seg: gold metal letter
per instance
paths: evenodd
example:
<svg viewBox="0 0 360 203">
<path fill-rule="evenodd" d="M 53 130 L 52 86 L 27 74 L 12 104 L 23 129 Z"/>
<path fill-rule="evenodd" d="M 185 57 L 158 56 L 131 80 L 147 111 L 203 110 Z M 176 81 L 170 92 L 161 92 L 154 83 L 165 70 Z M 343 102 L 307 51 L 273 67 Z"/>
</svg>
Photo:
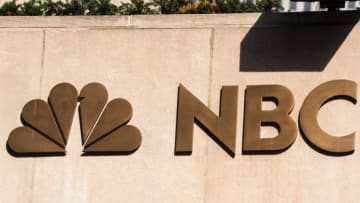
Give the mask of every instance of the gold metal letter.
<svg viewBox="0 0 360 203">
<path fill-rule="evenodd" d="M 279 152 L 286 149 L 295 141 L 297 134 L 296 124 L 292 118 L 289 115 L 293 108 L 294 104 L 294 98 L 290 90 L 284 86 L 276 85 L 258 85 L 254 86 L 246 86 L 245 104 L 243 144 L 243 153 L 272 153 Z M 280 133 L 275 138 L 261 138 L 260 135 L 261 126 L 265 125 L 275 126 Z M 276 101 L 277 107 L 273 110 L 262 110 L 262 102 L 268 99 Z"/>
<path fill-rule="evenodd" d="M 357 85 L 355 82 L 348 80 L 334 80 L 322 84 L 312 90 L 306 98 L 302 106 L 300 113 L 300 126 L 304 134 L 308 140 L 314 145 L 324 152 L 337 153 L 350 153 L 354 151 L 354 146 L 355 132 L 341 137 L 333 136 L 327 133 L 321 129 L 317 121 L 318 113 L 321 107 L 326 103 L 334 99 L 344 99 L 349 101 L 355 104 L 357 95 Z"/>
<path fill-rule="evenodd" d="M 211 133 L 207 133 L 232 157 L 235 155 L 236 135 L 237 105 L 238 86 L 223 86 L 221 93 L 221 100 L 220 115 L 218 116 L 214 113 L 188 90 L 180 84 L 179 88 L 178 97 L 177 129 L 176 130 L 176 139 L 175 154 L 191 154 L 193 142 L 193 129 L 194 121 L 198 121 L 200 126 L 205 128 Z"/>
</svg>

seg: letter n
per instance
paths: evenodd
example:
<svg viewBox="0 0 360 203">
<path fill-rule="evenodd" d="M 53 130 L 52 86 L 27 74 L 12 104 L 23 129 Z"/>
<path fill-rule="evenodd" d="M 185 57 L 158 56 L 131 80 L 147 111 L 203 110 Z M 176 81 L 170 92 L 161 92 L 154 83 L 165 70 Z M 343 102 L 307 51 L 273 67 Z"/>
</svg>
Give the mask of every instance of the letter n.
<svg viewBox="0 0 360 203">
<path fill-rule="evenodd" d="M 223 86 L 221 91 L 220 112 L 219 117 L 214 113 L 205 105 L 188 90 L 184 86 L 180 84 L 179 88 L 178 97 L 177 123 L 176 132 L 175 154 L 191 154 L 193 146 L 193 134 L 194 122 L 198 122 L 201 127 L 205 128 L 210 133 L 208 133 L 229 155 L 233 157 L 235 156 L 236 134 L 237 107 L 238 87 L 236 86 Z"/>
</svg>

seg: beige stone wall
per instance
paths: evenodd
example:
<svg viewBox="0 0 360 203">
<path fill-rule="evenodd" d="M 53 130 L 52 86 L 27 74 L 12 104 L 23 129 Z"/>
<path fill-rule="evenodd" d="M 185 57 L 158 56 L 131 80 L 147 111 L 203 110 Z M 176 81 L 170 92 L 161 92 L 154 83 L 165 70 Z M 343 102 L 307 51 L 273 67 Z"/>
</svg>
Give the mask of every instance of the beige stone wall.
<svg viewBox="0 0 360 203">
<path fill-rule="evenodd" d="M 0 17 L 0 92 L 2 96 L 0 108 L 0 202 L 204 202 L 357 202 L 360 183 L 360 143 L 357 138 L 355 153 L 341 157 L 326 156 L 310 148 L 299 134 L 294 144 L 284 153 L 273 155 L 245 155 L 241 154 L 244 98 L 245 85 L 262 84 L 281 84 L 291 89 L 297 101 L 291 116 L 297 121 L 299 110 L 306 95 L 315 87 L 325 81 L 336 79 L 360 80 L 358 60 L 360 56 L 360 28 L 357 24 L 357 15 L 333 14 L 327 17 L 321 14 L 262 16 L 258 14 L 234 15 L 131 16 L 115 17 Z M 34 98 L 47 99 L 50 90 L 56 83 L 71 82 L 79 91 L 86 83 L 95 81 L 103 83 L 107 87 L 110 99 L 119 97 L 128 99 L 133 106 L 134 114 L 130 123 L 138 127 L 142 134 L 142 144 L 137 152 L 129 156 L 81 156 L 81 141 L 78 115 L 75 116 L 67 149 L 67 155 L 63 157 L 16 158 L 8 154 L 5 145 L 10 131 L 20 125 L 20 113 L 24 104 Z M 237 148 L 235 159 L 229 156 L 199 128 L 195 126 L 194 149 L 191 156 L 174 156 L 177 97 L 177 89 L 180 82 L 215 112 L 218 112 L 220 90 L 222 85 L 239 85 Z M 341 135 L 360 130 L 360 109 L 349 102 L 338 100 L 324 106 L 320 111 L 319 122 L 324 129 L 335 135 Z M 269 136 L 274 130 L 264 128 L 264 136 Z"/>
</svg>

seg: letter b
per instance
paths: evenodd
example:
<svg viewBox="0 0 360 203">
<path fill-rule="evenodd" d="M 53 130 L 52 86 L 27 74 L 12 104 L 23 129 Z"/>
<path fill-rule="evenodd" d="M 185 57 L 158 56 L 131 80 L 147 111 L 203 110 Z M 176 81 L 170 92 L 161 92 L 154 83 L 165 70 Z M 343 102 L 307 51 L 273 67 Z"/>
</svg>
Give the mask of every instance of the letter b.
<svg viewBox="0 0 360 203">
<path fill-rule="evenodd" d="M 257 85 L 255 86 L 248 86 L 246 89 L 245 98 L 243 144 L 243 153 L 275 153 L 286 149 L 295 141 L 297 134 L 297 129 L 295 121 L 288 115 L 292 111 L 294 104 L 294 98 L 290 90 L 283 86 L 277 85 Z M 260 133 L 261 127 L 266 125 L 276 126 L 279 133 L 275 138 L 261 138 Z M 268 99 L 275 100 L 277 105 L 277 107 L 273 110 L 262 110 L 262 102 Z"/>
</svg>

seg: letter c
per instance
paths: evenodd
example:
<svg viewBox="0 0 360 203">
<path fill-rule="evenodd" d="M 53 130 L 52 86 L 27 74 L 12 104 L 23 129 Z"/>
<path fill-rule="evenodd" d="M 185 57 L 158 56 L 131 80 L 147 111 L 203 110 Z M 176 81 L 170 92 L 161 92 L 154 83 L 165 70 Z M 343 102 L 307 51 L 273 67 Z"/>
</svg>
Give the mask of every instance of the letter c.
<svg viewBox="0 0 360 203">
<path fill-rule="evenodd" d="M 318 121 L 317 122 L 318 113 L 321 107 L 328 102 L 334 99 L 344 99 L 349 101 L 355 104 L 357 95 L 357 85 L 355 82 L 348 80 L 334 80 L 332 81 L 326 82 L 313 89 L 305 99 L 300 111 L 300 127 L 305 137 L 314 145 L 324 151 L 337 154 L 350 153 L 354 152 L 355 138 L 355 132 L 341 137 L 334 136 L 329 134 L 320 128 Z"/>
</svg>

